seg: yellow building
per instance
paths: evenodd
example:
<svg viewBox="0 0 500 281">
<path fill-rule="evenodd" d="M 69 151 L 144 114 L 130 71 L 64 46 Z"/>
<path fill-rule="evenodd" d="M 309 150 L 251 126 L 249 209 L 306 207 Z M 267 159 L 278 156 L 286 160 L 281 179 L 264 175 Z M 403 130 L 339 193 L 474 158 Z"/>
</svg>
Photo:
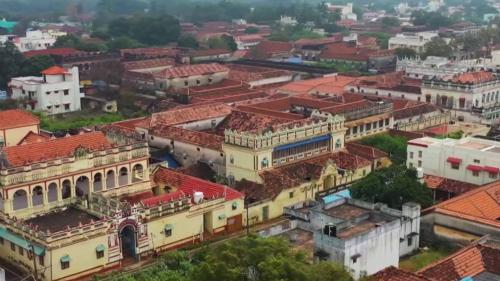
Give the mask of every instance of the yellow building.
<svg viewBox="0 0 500 281">
<path fill-rule="evenodd" d="M 145 189 L 139 192 L 108 197 L 102 192 L 94 192 L 85 197 L 77 198 L 73 204 L 53 209 L 47 212 L 21 220 L 0 213 L 0 257 L 27 271 L 34 272 L 43 280 L 78 280 L 86 276 L 121 266 L 125 263 L 133 262 L 153 253 L 209 239 L 216 235 L 231 233 L 242 229 L 242 214 L 244 209 L 243 194 L 224 186 L 208 182 L 173 171 L 159 166 L 153 173 L 155 190 Z"/>
<path fill-rule="evenodd" d="M 18 144 L 31 132 L 39 135 L 40 127 L 40 123 L 38 118 L 30 113 L 22 110 L 13 109 L 13 110 L 0 111 L 0 147 L 7 146 L 13 146 Z"/>
<path fill-rule="evenodd" d="M 24 143 L 20 145 L 5 147 L 0 153 L 0 211 L 12 217 L 23 218 L 36 214 L 46 212 L 53 208 L 67 205 L 79 198 L 84 198 L 91 193 L 98 192 L 108 195 L 115 195 L 128 193 L 144 189 L 150 186 L 148 174 L 148 163 L 149 155 L 147 143 L 143 141 L 126 138 L 121 139 L 111 132 L 107 133 L 98 131 L 79 135 Z"/>
</svg>

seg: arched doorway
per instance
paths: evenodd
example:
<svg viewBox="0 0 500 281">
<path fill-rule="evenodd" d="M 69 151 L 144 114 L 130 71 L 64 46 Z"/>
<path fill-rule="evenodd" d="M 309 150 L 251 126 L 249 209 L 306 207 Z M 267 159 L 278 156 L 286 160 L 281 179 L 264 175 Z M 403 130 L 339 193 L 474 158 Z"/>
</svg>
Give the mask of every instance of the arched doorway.
<svg viewBox="0 0 500 281">
<path fill-rule="evenodd" d="M 62 193 L 62 199 L 66 199 L 71 197 L 71 184 L 70 180 L 64 180 L 62 184 L 61 195 Z"/>
<path fill-rule="evenodd" d="M 55 183 L 50 183 L 47 190 L 47 199 L 49 203 L 52 202 L 57 201 L 58 199 L 57 184 Z"/>
<path fill-rule="evenodd" d="M 336 186 L 336 177 L 332 175 L 330 175 L 326 177 L 324 181 L 324 190 L 332 188 Z"/>
<path fill-rule="evenodd" d="M 119 186 L 123 186 L 128 184 L 128 169 L 126 167 L 122 167 L 119 171 Z"/>
<path fill-rule="evenodd" d="M 142 165 L 141 164 L 137 164 L 133 167 L 132 172 L 132 181 L 133 183 L 143 181 L 144 174 L 144 170 Z"/>
<path fill-rule="evenodd" d="M 96 192 L 101 191 L 103 187 L 102 176 L 101 172 L 96 174 L 94 176 L 93 191 Z"/>
<path fill-rule="evenodd" d="M 90 183 L 89 178 L 85 176 L 82 176 L 77 179 L 75 187 L 76 195 L 78 197 L 83 197 L 89 194 L 90 187 Z"/>
<path fill-rule="evenodd" d="M 27 194 L 25 190 L 20 189 L 15 192 L 13 196 L 13 210 L 18 210 L 23 209 L 28 207 L 28 199 Z"/>
<path fill-rule="evenodd" d="M 134 226 L 129 224 L 127 224 L 121 229 L 120 233 L 121 247 L 122 253 L 124 258 L 136 258 L 136 231 Z"/>
<path fill-rule="evenodd" d="M 43 204 L 43 187 L 39 186 L 36 186 L 32 191 L 32 202 L 33 206 L 38 206 Z"/>
<path fill-rule="evenodd" d="M 109 170 L 106 175 L 106 187 L 107 189 L 111 189 L 115 187 L 115 172 L 113 170 Z"/>
</svg>

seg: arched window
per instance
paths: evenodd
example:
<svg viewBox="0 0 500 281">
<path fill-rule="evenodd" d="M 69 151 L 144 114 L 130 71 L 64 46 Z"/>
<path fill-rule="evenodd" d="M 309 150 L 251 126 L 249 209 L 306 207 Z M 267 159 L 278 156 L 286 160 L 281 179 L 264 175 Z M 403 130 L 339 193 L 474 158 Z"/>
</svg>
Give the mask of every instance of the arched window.
<svg viewBox="0 0 500 281">
<path fill-rule="evenodd" d="M 13 209 L 16 210 L 24 209 L 28 207 L 28 199 L 26 191 L 21 189 L 16 191 L 13 196 Z"/>
<path fill-rule="evenodd" d="M 32 202 L 33 206 L 43 205 L 43 187 L 41 186 L 36 186 L 32 191 Z"/>
<path fill-rule="evenodd" d="M 339 139 L 338 138 L 335 144 L 335 147 L 336 149 L 340 149 L 342 146 L 342 141 Z"/>
</svg>

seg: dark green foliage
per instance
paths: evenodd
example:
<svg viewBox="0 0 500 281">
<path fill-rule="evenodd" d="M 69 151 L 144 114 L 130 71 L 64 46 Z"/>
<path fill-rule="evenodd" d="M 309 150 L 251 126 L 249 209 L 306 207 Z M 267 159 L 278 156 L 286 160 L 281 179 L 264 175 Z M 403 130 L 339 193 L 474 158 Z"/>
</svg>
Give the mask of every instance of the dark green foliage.
<svg viewBox="0 0 500 281">
<path fill-rule="evenodd" d="M 248 34 L 255 34 L 259 32 L 259 29 L 256 27 L 250 26 L 252 27 L 248 27 L 245 29 L 245 33 Z"/>
<path fill-rule="evenodd" d="M 408 48 L 397 48 L 395 51 L 396 56 L 400 59 L 407 58 L 415 58 L 417 55 L 416 51 L 412 49 Z"/>
<path fill-rule="evenodd" d="M 179 21 L 170 15 L 164 14 L 163 15 L 153 16 L 149 16 L 141 15 L 130 18 L 120 17 L 111 21 L 108 26 L 109 34 L 115 37 L 120 37 L 124 36 L 135 40 L 140 43 L 147 45 L 164 45 L 178 40 L 180 33 L 180 28 Z"/>
<path fill-rule="evenodd" d="M 386 27 L 395 27 L 400 26 L 400 21 L 395 17 L 385 17 L 381 19 L 381 24 Z"/>
<path fill-rule="evenodd" d="M 403 137 L 399 137 L 391 136 L 387 134 L 380 134 L 374 136 L 363 138 L 361 141 L 362 144 L 374 147 L 383 151 L 389 155 L 391 159 L 394 163 L 404 164 L 406 162 L 407 144 L 407 139 Z"/>
<path fill-rule="evenodd" d="M 307 261 L 303 252 L 293 250 L 292 246 L 285 240 L 277 238 L 261 238 L 250 236 L 250 237 L 233 240 L 212 248 L 205 248 L 195 254 L 191 260 L 184 252 L 173 252 L 168 254 L 156 265 L 133 275 L 122 275 L 112 279 L 113 281 L 158 280 L 181 281 L 303 281 L 353 281 L 352 277 L 342 267 L 332 263 L 326 262 L 310 265 Z"/>
<path fill-rule="evenodd" d="M 238 48 L 232 36 L 224 35 L 223 35 L 219 37 L 213 37 L 208 39 L 207 43 L 210 49 L 224 49 L 232 51 L 234 51 Z"/>
<path fill-rule="evenodd" d="M 107 42 L 107 48 L 110 50 L 131 49 L 134 48 L 139 48 L 144 46 L 145 45 L 141 44 L 135 40 L 128 37 L 123 36 L 119 36 L 121 37 L 114 38 Z"/>
<path fill-rule="evenodd" d="M 380 48 L 385 49 L 389 48 L 388 47 L 388 42 L 391 36 L 389 33 L 381 32 L 366 32 L 368 33 L 364 33 L 364 35 L 375 37 L 377 39 L 377 43 Z"/>
<path fill-rule="evenodd" d="M 8 43 L 3 46 L 0 45 L 0 89 L 5 89 L 11 78 L 21 76 L 35 76 L 40 75 L 40 71 L 54 65 L 54 60 L 49 56 L 36 56 L 26 59 L 18 50 L 16 46 L 11 43 Z"/>
<path fill-rule="evenodd" d="M 431 206 L 433 203 L 431 190 L 427 188 L 425 184 L 420 183 L 417 178 L 417 173 L 415 169 L 409 169 L 402 165 L 392 165 L 390 167 L 375 171 L 370 174 L 366 177 L 354 183 L 351 188 L 351 193 L 354 198 L 369 202 L 377 203 L 379 202 L 387 204 L 390 208 L 400 209 L 405 202 L 415 202 L 419 204 L 424 208 Z"/>
<path fill-rule="evenodd" d="M 421 25 L 428 26 L 433 28 L 446 27 L 452 24 L 452 20 L 448 17 L 444 16 L 439 12 L 428 12 L 421 10 L 419 10 L 412 13 L 412 18 L 414 26 L 415 25 Z"/>
<path fill-rule="evenodd" d="M 192 48 L 197 48 L 199 47 L 199 43 L 198 42 L 194 36 L 187 34 L 189 35 L 183 35 L 179 37 L 178 41 L 178 45 L 179 47 Z"/>
<path fill-rule="evenodd" d="M 423 53 L 421 57 L 424 58 L 431 56 L 450 57 L 450 54 L 451 56 L 453 50 L 451 46 L 446 43 L 446 41 L 441 38 L 437 37 L 436 37 L 432 39 L 432 40 L 425 44 L 425 52 Z"/>
</svg>

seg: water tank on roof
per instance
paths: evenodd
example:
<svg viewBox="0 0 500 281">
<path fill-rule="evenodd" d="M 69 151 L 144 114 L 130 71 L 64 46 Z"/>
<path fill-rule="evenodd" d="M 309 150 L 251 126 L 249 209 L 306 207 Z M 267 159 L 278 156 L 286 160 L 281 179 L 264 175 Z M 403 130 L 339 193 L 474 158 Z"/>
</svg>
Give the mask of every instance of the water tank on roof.
<svg viewBox="0 0 500 281">
<path fill-rule="evenodd" d="M 203 201 L 204 197 L 204 196 L 203 192 L 194 192 L 193 199 L 195 204 L 199 204 Z"/>
</svg>

